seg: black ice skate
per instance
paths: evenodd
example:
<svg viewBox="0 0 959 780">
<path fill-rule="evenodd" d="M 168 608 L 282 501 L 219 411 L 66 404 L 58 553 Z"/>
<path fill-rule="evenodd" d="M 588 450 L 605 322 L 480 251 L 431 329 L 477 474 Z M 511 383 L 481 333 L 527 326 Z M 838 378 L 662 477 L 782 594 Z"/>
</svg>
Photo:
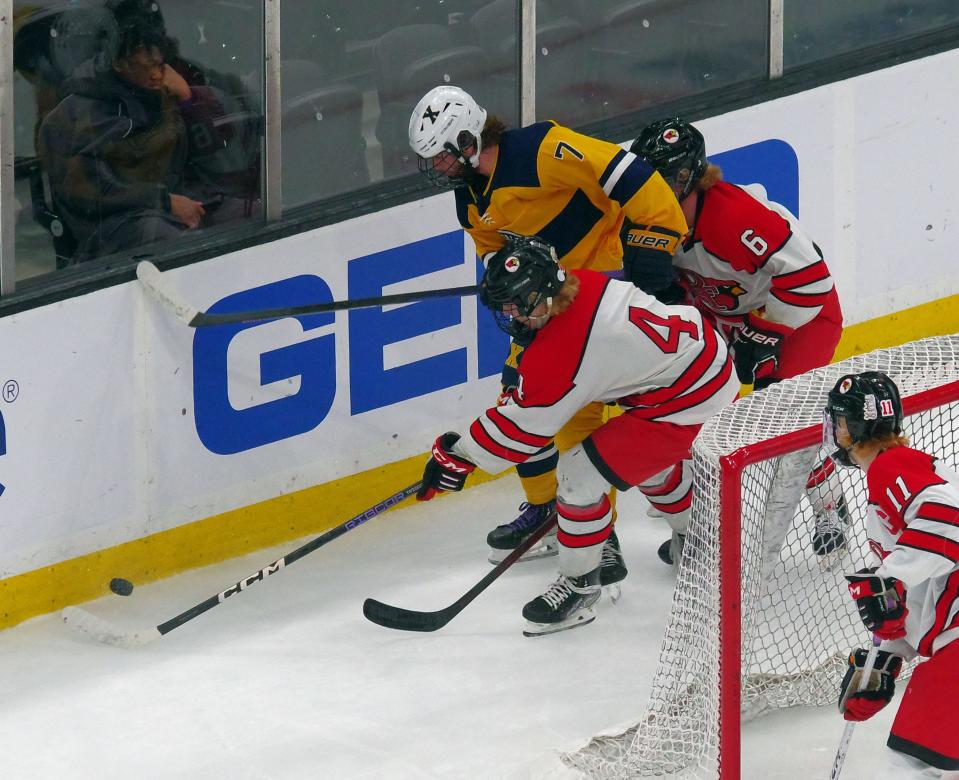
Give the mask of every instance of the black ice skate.
<svg viewBox="0 0 959 780">
<path fill-rule="evenodd" d="M 821 569 L 828 572 L 843 558 L 847 551 L 846 531 L 849 524 L 849 512 L 844 499 L 840 498 L 836 504 L 835 508 L 827 508 L 815 516 L 815 528 L 812 539 L 813 552 L 818 556 Z"/>
<path fill-rule="evenodd" d="M 846 546 L 845 532 L 848 526 L 849 518 L 848 508 L 844 499 L 840 498 L 834 507 L 827 507 L 815 516 L 815 528 L 812 540 L 812 544 L 815 554 L 821 556 L 830 554 Z"/>
<path fill-rule="evenodd" d="M 628 573 L 614 528 L 603 546 L 600 570 L 600 585 L 608 590 L 609 595 L 614 603 L 619 599 L 621 592 L 618 583 L 625 579 Z"/>
<path fill-rule="evenodd" d="M 657 555 L 662 561 L 668 565 L 673 566 L 674 570 L 678 569 L 678 565 L 685 543 L 685 535 L 674 532 L 671 538 L 662 543 L 657 551 Z"/>
<path fill-rule="evenodd" d="M 594 605 L 601 595 L 599 567 L 586 574 L 575 577 L 569 577 L 561 574 L 543 595 L 537 597 L 525 605 L 522 615 L 529 621 L 523 635 L 528 637 L 553 633 L 588 624 L 595 619 Z"/>
<path fill-rule="evenodd" d="M 525 541 L 532 532 L 548 517 L 555 512 L 555 499 L 545 504 L 530 504 L 524 501 L 520 506 L 520 515 L 511 523 L 498 526 L 488 534 L 487 541 L 490 548 L 489 561 L 494 564 L 502 562 L 510 552 Z M 535 546 L 518 560 L 527 561 L 559 554 L 555 528 Z"/>
</svg>

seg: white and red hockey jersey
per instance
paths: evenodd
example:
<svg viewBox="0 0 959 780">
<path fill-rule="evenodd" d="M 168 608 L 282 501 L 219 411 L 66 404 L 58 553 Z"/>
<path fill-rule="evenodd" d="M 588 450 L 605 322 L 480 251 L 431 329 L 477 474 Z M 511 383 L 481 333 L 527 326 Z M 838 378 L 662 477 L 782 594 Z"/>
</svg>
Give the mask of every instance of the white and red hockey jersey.
<svg viewBox="0 0 959 780">
<path fill-rule="evenodd" d="M 872 550 L 883 562 L 876 573 L 902 581 L 906 589 L 907 616 L 905 641 L 922 656 L 930 656 L 959 637 L 959 475 L 940 461 L 918 450 L 900 446 L 881 452 L 869 467 L 867 474 L 868 497 L 867 532 Z"/>
<path fill-rule="evenodd" d="M 550 319 L 523 353 L 519 371 L 521 381 L 506 404 L 490 408 L 471 425 L 456 444 L 456 451 L 488 472 L 496 473 L 525 460 L 545 446 L 573 415 L 592 402 L 616 402 L 629 413 L 647 420 L 687 425 L 700 424 L 735 400 L 739 387 L 723 338 L 692 306 L 666 306 L 628 282 L 613 280 L 595 271 L 578 270 L 571 272 L 580 278 L 580 291 L 567 311 Z"/>
<path fill-rule="evenodd" d="M 693 232 L 674 257 L 674 264 L 695 307 L 714 313 L 721 324 L 736 326 L 749 311 L 760 310 L 764 317 L 794 329 L 807 324 L 817 316 L 835 284 L 818 248 L 787 209 L 764 198 L 758 185 L 738 186 L 721 181 L 701 194 Z"/>
</svg>

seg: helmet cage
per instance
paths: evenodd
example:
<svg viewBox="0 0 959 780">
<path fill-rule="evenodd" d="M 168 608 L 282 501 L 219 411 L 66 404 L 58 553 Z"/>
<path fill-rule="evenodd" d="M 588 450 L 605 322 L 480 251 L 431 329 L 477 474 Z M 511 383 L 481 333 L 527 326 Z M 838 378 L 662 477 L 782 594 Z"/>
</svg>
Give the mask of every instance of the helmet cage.
<svg viewBox="0 0 959 780">
<path fill-rule="evenodd" d="M 692 125 L 679 118 L 673 118 L 652 123 L 646 126 L 631 146 L 630 151 L 645 160 L 663 176 L 681 202 L 692 192 L 708 168 L 708 162 L 705 151 L 705 141 L 701 133 Z"/>
<path fill-rule="evenodd" d="M 460 88 L 450 85 L 441 85 L 429 91 L 419 102 L 411 115 L 408 133 L 409 146 L 416 153 L 418 170 L 426 175 L 431 183 L 442 188 L 453 188 L 466 186 L 475 172 L 482 147 L 482 133 L 488 114 L 470 95 Z M 451 154 L 462 167 L 453 175 L 446 173 L 452 162 L 445 158 Z M 444 171 L 437 170 L 435 157 L 444 155 Z M 471 146 L 474 150 L 467 157 L 467 151 Z"/>
<path fill-rule="evenodd" d="M 492 313 L 498 327 L 519 341 L 530 341 L 536 330 L 526 321 L 517 320 L 518 315 L 527 319 L 542 303 L 551 304 L 553 296 L 561 289 L 566 278 L 565 271 L 559 266 L 554 248 L 537 237 L 526 237 L 505 233 L 508 242 L 489 259 L 486 272 L 480 284 L 479 293 L 480 300 Z"/>
<path fill-rule="evenodd" d="M 850 459 L 848 450 L 837 441 L 836 435 L 841 417 L 851 440 L 851 447 L 878 437 L 889 435 L 898 435 L 902 432 L 903 410 L 898 388 L 888 376 L 879 371 L 869 371 L 858 374 L 843 375 L 829 393 L 823 420 L 823 447 L 837 447 L 832 459 L 847 467 L 856 465 Z"/>
<path fill-rule="evenodd" d="M 455 145 L 448 141 L 443 144 L 443 149 L 434 156 L 426 158 L 417 155 L 417 161 L 418 171 L 424 174 L 433 185 L 445 189 L 453 189 L 467 186 L 476 172 L 471 160 L 478 159 L 478 154 L 481 144 L 481 140 L 468 131 L 464 130 L 457 135 L 457 141 Z M 462 170 L 454 176 L 449 175 L 446 170 L 441 171 L 436 168 L 436 157 L 444 152 L 454 157 L 462 165 Z M 470 146 L 476 146 L 476 152 L 468 158 L 465 153 Z"/>
</svg>

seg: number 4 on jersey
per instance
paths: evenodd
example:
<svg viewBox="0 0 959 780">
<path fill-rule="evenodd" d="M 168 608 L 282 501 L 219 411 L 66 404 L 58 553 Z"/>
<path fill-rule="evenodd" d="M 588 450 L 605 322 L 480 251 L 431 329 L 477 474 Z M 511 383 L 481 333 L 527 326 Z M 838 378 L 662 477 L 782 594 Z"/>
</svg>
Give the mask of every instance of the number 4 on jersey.
<svg viewBox="0 0 959 780">
<path fill-rule="evenodd" d="M 680 335 L 684 333 L 694 340 L 699 340 L 698 328 L 695 323 L 687 321 L 676 315 L 670 315 L 664 318 L 649 311 L 638 307 L 630 307 L 629 314 L 630 322 L 643 331 L 662 352 L 669 354 L 677 352 Z M 656 328 L 665 328 L 667 332 L 665 336 Z"/>
</svg>

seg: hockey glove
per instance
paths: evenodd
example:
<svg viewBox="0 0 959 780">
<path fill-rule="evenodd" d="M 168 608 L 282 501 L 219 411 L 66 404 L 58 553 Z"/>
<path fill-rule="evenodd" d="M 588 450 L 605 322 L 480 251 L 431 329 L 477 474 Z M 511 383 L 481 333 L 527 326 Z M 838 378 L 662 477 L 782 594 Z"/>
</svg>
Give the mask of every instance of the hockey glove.
<svg viewBox="0 0 959 780">
<path fill-rule="evenodd" d="M 752 384 L 759 378 L 769 377 L 778 369 L 780 353 L 784 339 L 794 330 L 784 325 L 765 320 L 750 312 L 747 316 L 744 324 L 736 333 L 732 346 L 733 359 L 739 381 L 744 384 Z"/>
<path fill-rule="evenodd" d="M 895 692 L 895 681 L 901 670 L 903 660 L 900 656 L 884 651 L 878 651 L 875 664 L 868 684 L 865 690 L 859 692 L 860 682 L 868 653 L 867 649 L 857 649 L 850 654 L 848 661 L 849 665 L 841 685 L 839 704 L 839 710 L 846 721 L 863 721 L 873 716 L 889 703 Z"/>
<path fill-rule="evenodd" d="M 451 450 L 460 437 L 457 433 L 449 432 L 438 437 L 433 446 L 431 456 L 425 467 L 421 487 L 415 497 L 420 501 L 427 501 L 433 498 L 438 492 L 459 491 L 463 489 L 467 477 L 475 468 L 475 464 L 453 454 Z"/>
<path fill-rule="evenodd" d="M 874 568 L 865 568 L 852 575 L 846 575 L 850 594 L 855 601 L 861 618 L 867 629 L 882 639 L 891 640 L 906 636 L 905 623 L 908 610 L 905 604 L 905 589 L 903 583 L 895 578 L 877 576 Z"/>
<path fill-rule="evenodd" d="M 672 262 L 672 253 L 675 249 L 677 242 L 676 238 L 649 232 L 648 228 L 625 221 L 621 236 L 624 251 L 623 262 L 624 278 L 645 292 L 654 295 L 671 287 L 677 281 Z"/>
</svg>

